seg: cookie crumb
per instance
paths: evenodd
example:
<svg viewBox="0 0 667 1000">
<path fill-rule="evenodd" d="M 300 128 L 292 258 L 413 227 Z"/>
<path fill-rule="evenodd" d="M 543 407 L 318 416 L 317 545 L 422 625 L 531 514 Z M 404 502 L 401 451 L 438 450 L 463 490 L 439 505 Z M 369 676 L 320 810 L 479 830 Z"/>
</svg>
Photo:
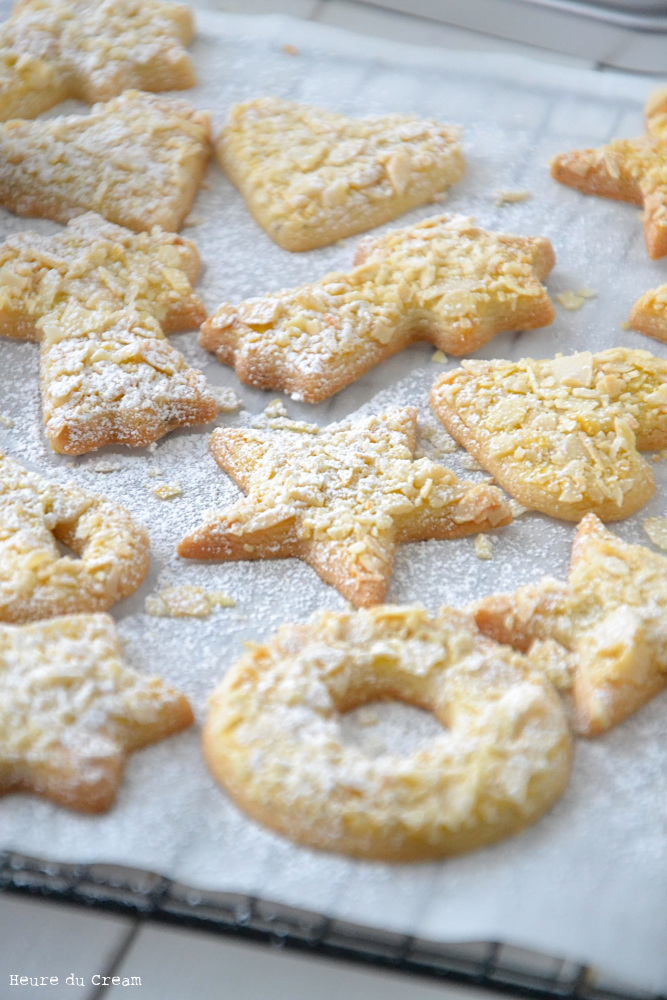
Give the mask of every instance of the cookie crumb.
<svg viewBox="0 0 667 1000">
<path fill-rule="evenodd" d="M 532 198 L 532 192 L 528 190 L 500 190 L 495 193 L 495 204 L 498 206 L 522 202 Z"/>
<path fill-rule="evenodd" d="M 489 560 L 493 558 L 493 543 L 490 537 L 484 534 L 478 534 L 475 538 L 474 547 L 477 558 L 484 560 Z"/>
<path fill-rule="evenodd" d="M 431 357 L 431 361 L 440 364 L 447 364 L 449 360 L 448 356 L 441 350 L 437 349 Z"/>
<path fill-rule="evenodd" d="M 181 483 L 161 484 L 153 488 L 153 492 L 160 500 L 169 500 L 182 495 L 183 492 Z"/>
<path fill-rule="evenodd" d="M 213 392 L 219 412 L 234 412 L 240 410 L 243 404 L 243 401 L 233 388 L 221 386 L 219 387 L 212 387 Z"/>
<path fill-rule="evenodd" d="M 167 588 L 153 595 L 149 595 L 145 601 L 145 610 L 147 614 L 157 617 L 207 617 L 217 607 L 233 607 L 237 604 L 234 599 L 222 591 L 206 591 L 201 587 L 189 585 L 180 585 Z"/>
<path fill-rule="evenodd" d="M 90 467 L 90 471 L 99 474 L 110 474 L 121 470 L 122 464 L 105 461 L 100 461 Z"/>
<path fill-rule="evenodd" d="M 147 474 L 150 478 L 154 478 L 161 477 L 164 473 L 159 467 L 154 466 L 147 469 Z"/>
<path fill-rule="evenodd" d="M 0 414 L 0 425 L 5 428 L 12 429 L 15 425 L 13 418 L 8 415 L 4 414 Z"/>
<path fill-rule="evenodd" d="M 652 517 L 643 522 L 643 529 L 653 543 L 658 547 L 667 551 L 667 517 Z"/>
<path fill-rule="evenodd" d="M 287 43 L 282 46 L 282 50 L 283 54 L 291 56 L 296 56 L 300 55 L 300 49 L 291 43 Z"/>
<path fill-rule="evenodd" d="M 576 293 L 571 290 L 566 290 L 562 292 L 554 295 L 554 299 L 566 310 L 573 311 L 581 309 L 585 303 L 586 297 L 581 295 L 580 293 Z"/>
<path fill-rule="evenodd" d="M 632 329 L 632 328 L 631 324 L 627 321 L 623 321 L 621 324 L 621 329 L 628 331 Z"/>
</svg>

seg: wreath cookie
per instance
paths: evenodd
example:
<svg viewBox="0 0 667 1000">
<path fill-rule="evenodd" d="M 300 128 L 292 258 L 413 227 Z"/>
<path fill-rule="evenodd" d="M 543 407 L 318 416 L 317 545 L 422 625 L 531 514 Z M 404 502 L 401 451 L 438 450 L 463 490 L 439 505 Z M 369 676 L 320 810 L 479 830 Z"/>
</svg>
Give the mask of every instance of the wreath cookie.
<svg viewBox="0 0 667 1000">
<path fill-rule="evenodd" d="M 344 614 L 324 613 L 301 625 L 285 625 L 267 644 L 251 645 L 212 696 L 203 736 L 205 756 L 215 777 L 242 809 L 273 830 L 309 846 L 374 860 L 415 861 L 469 851 L 517 833 L 535 821 L 563 794 L 571 771 L 572 741 L 563 705 L 551 683 L 522 656 L 481 636 L 470 617 L 446 608 L 434 619 L 421 609 L 386 606 Z M 410 703 L 433 713 L 444 729 L 426 748 L 405 757 L 389 752 L 373 758 L 342 739 L 341 715 L 368 702 L 391 699 Z"/>
<path fill-rule="evenodd" d="M 147 575 L 149 564 L 149 543 L 146 531 L 136 523 L 125 508 L 105 498 L 88 494 L 71 484 L 62 485 L 30 471 L 0 451 L 0 621 L 23 622 L 76 612 L 102 611 L 135 591 Z M 66 544 L 76 556 L 61 555 L 56 542 Z"/>
</svg>

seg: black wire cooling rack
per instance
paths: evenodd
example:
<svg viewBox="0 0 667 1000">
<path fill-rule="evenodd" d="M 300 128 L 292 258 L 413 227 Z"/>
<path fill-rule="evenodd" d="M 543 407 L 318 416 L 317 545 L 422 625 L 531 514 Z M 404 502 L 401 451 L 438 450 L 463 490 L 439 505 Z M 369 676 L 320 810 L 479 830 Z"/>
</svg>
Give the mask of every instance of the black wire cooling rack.
<svg viewBox="0 0 667 1000">
<path fill-rule="evenodd" d="M 452 943 L 434 942 L 332 919 L 324 915 L 241 894 L 212 892 L 187 887 L 150 872 L 107 865 L 75 865 L 44 861 L 8 851 L 0 854 L 0 889 L 131 917 L 136 920 L 169 923 L 193 929 L 234 936 L 279 947 L 414 974 L 452 984 L 473 986 L 514 996 L 566 1000 L 667 1000 L 665 996 L 632 989 L 607 980 L 599 971 L 575 962 L 558 959 L 498 942 Z"/>
</svg>

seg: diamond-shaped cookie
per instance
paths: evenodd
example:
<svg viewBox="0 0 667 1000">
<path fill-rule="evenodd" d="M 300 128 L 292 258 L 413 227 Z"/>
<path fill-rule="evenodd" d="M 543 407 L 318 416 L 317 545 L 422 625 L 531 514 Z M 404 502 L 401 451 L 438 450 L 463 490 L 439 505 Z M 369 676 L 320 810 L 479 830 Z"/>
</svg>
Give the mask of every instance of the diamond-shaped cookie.
<svg viewBox="0 0 667 1000">
<path fill-rule="evenodd" d="M 430 394 L 433 407 L 447 429 L 508 492 L 526 506 L 559 518 L 578 520 L 589 511 L 608 521 L 631 515 L 651 497 L 656 487 L 652 471 L 638 450 L 657 450 L 667 447 L 667 362 L 644 351 L 617 348 L 594 355 L 589 352 L 542 361 L 465 361 L 460 369 L 441 376 Z"/>
<path fill-rule="evenodd" d="M 177 231 L 190 210 L 206 169 L 211 149 L 209 116 L 183 101 L 130 90 L 108 103 L 95 105 L 89 114 L 64 116 L 34 121 L 16 120 L 0 126 L 0 205 L 20 215 L 46 217 L 62 223 L 90 209 L 109 220 L 137 231 L 149 230 L 156 224 L 169 231 Z"/>
<path fill-rule="evenodd" d="M 554 316 L 554 307 L 542 283 L 556 261 L 550 242 L 544 238 L 505 235 L 481 230 L 468 218 L 441 216 L 360 244 L 352 271 L 331 273 L 316 283 L 248 300 L 237 306 L 225 302 L 202 327 L 200 343 L 236 371 L 242 381 L 261 388 L 280 388 L 310 403 L 325 399 L 362 375 L 371 367 L 417 340 L 427 340 L 451 355 L 470 353 L 502 331 L 531 329 L 551 323 Z"/>
<path fill-rule="evenodd" d="M 15 5 L 10 19 L 0 26 L 0 121 L 16 118 L 31 118 L 71 96 L 89 103 L 108 100 L 127 89 L 136 88 L 152 91 L 188 88 L 196 82 L 190 58 L 184 48 L 192 39 L 194 31 L 191 13 L 185 5 L 146 0 L 22 0 Z"/>
<path fill-rule="evenodd" d="M 581 521 L 574 544 L 571 567 L 567 583 L 548 578 L 509 595 L 493 595 L 478 602 L 473 608 L 479 629 L 499 641 L 526 652 L 537 661 L 554 652 L 547 647 L 555 643 L 568 658 L 573 674 L 573 695 L 577 730 L 588 736 L 602 732 L 621 722 L 662 690 L 667 683 L 667 559 L 643 546 L 630 545 L 608 531 L 592 513 Z"/>
<path fill-rule="evenodd" d="M 166 232 L 135 233 L 112 224 L 91 213 L 76 219 L 54 237 L 25 233 L 10 237 L 0 248 L 0 335 L 41 341 L 41 379 L 45 432 L 54 450 L 77 455 L 114 442 L 141 448 L 178 426 L 203 423 L 215 418 L 217 403 L 202 374 L 188 365 L 182 355 L 169 344 L 163 334 L 197 325 L 206 314 L 191 286 L 199 271 L 199 256 L 193 242 Z"/>
<path fill-rule="evenodd" d="M 109 809 L 118 794 L 127 757 L 133 751 L 188 727 L 194 719 L 187 698 L 155 677 L 143 676 L 123 666 L 121 645 L 112 619 L 104 614 L 68 616 L 23 626 L 0 626 L 0 793 L 19 791 L 32 792 L 79 811 L 94 813 Z"/>
<path fill-rule="evenodd" d="M 351 119 L 337 113 L 267 96 L 233 107 L 215 146 L 222 167 L 239 190 L 256 220 L 274 241 L 287 250 L 302 251 L 325 246 L 341 238 L 373 228 L 433 199 L 463 177 L 464 161 L 460 143 L 460 128 L 409 115 L 397 114 L 374 118 Z"/>
<path fill-rule="evenodd" d="M 186 558 L 230 560 L 298 557 L 310 564 L 318 574 L 358 607 L 382 602 L 388 589 L 397 544 L 431 538 L 456 538 L 508 523 L 512 519 L 509 506 L 495 486 L 462 482 L 450 470 L 425 458 L 415 459 L 417 410 L 407 407 L 357 421 L 338 424 L 325 428 L 286 420 L 280 430 L 251 430 L 218 428 L 211 437 L 211 450 L 216 461 L 249 494 L 233 506 L 217 513 L 182 540 L 178 553 Z"/>
</svg>

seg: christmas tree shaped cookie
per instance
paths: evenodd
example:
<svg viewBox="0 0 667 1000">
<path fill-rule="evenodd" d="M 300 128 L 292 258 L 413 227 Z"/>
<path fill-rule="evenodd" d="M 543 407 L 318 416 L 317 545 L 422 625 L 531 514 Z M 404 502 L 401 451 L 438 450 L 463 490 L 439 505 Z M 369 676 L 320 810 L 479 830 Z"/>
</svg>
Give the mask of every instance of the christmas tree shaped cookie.
<svg viewBox="0 0 667 1000">
<path fill-rule="evenodd" d="M 215 418 L 217 403 L 202 374 L 188 365 L 182 355 L 168 343 L 164 334 L 195 326 L 206 316 L 201 302 L 190 287 L 199 272 L 199 256 L 193 243 L 167 232 L 133 233 L 91 214 L 80 216 L 54 237 L 25 233 L 9 238 L 0 248 L 0 336 L 41 341 L 41 382 L 45 432 L 54 450 L 77 455 L 114 442 L 143 447 L 178 426 L 203 423 Z"/>
</svg>

